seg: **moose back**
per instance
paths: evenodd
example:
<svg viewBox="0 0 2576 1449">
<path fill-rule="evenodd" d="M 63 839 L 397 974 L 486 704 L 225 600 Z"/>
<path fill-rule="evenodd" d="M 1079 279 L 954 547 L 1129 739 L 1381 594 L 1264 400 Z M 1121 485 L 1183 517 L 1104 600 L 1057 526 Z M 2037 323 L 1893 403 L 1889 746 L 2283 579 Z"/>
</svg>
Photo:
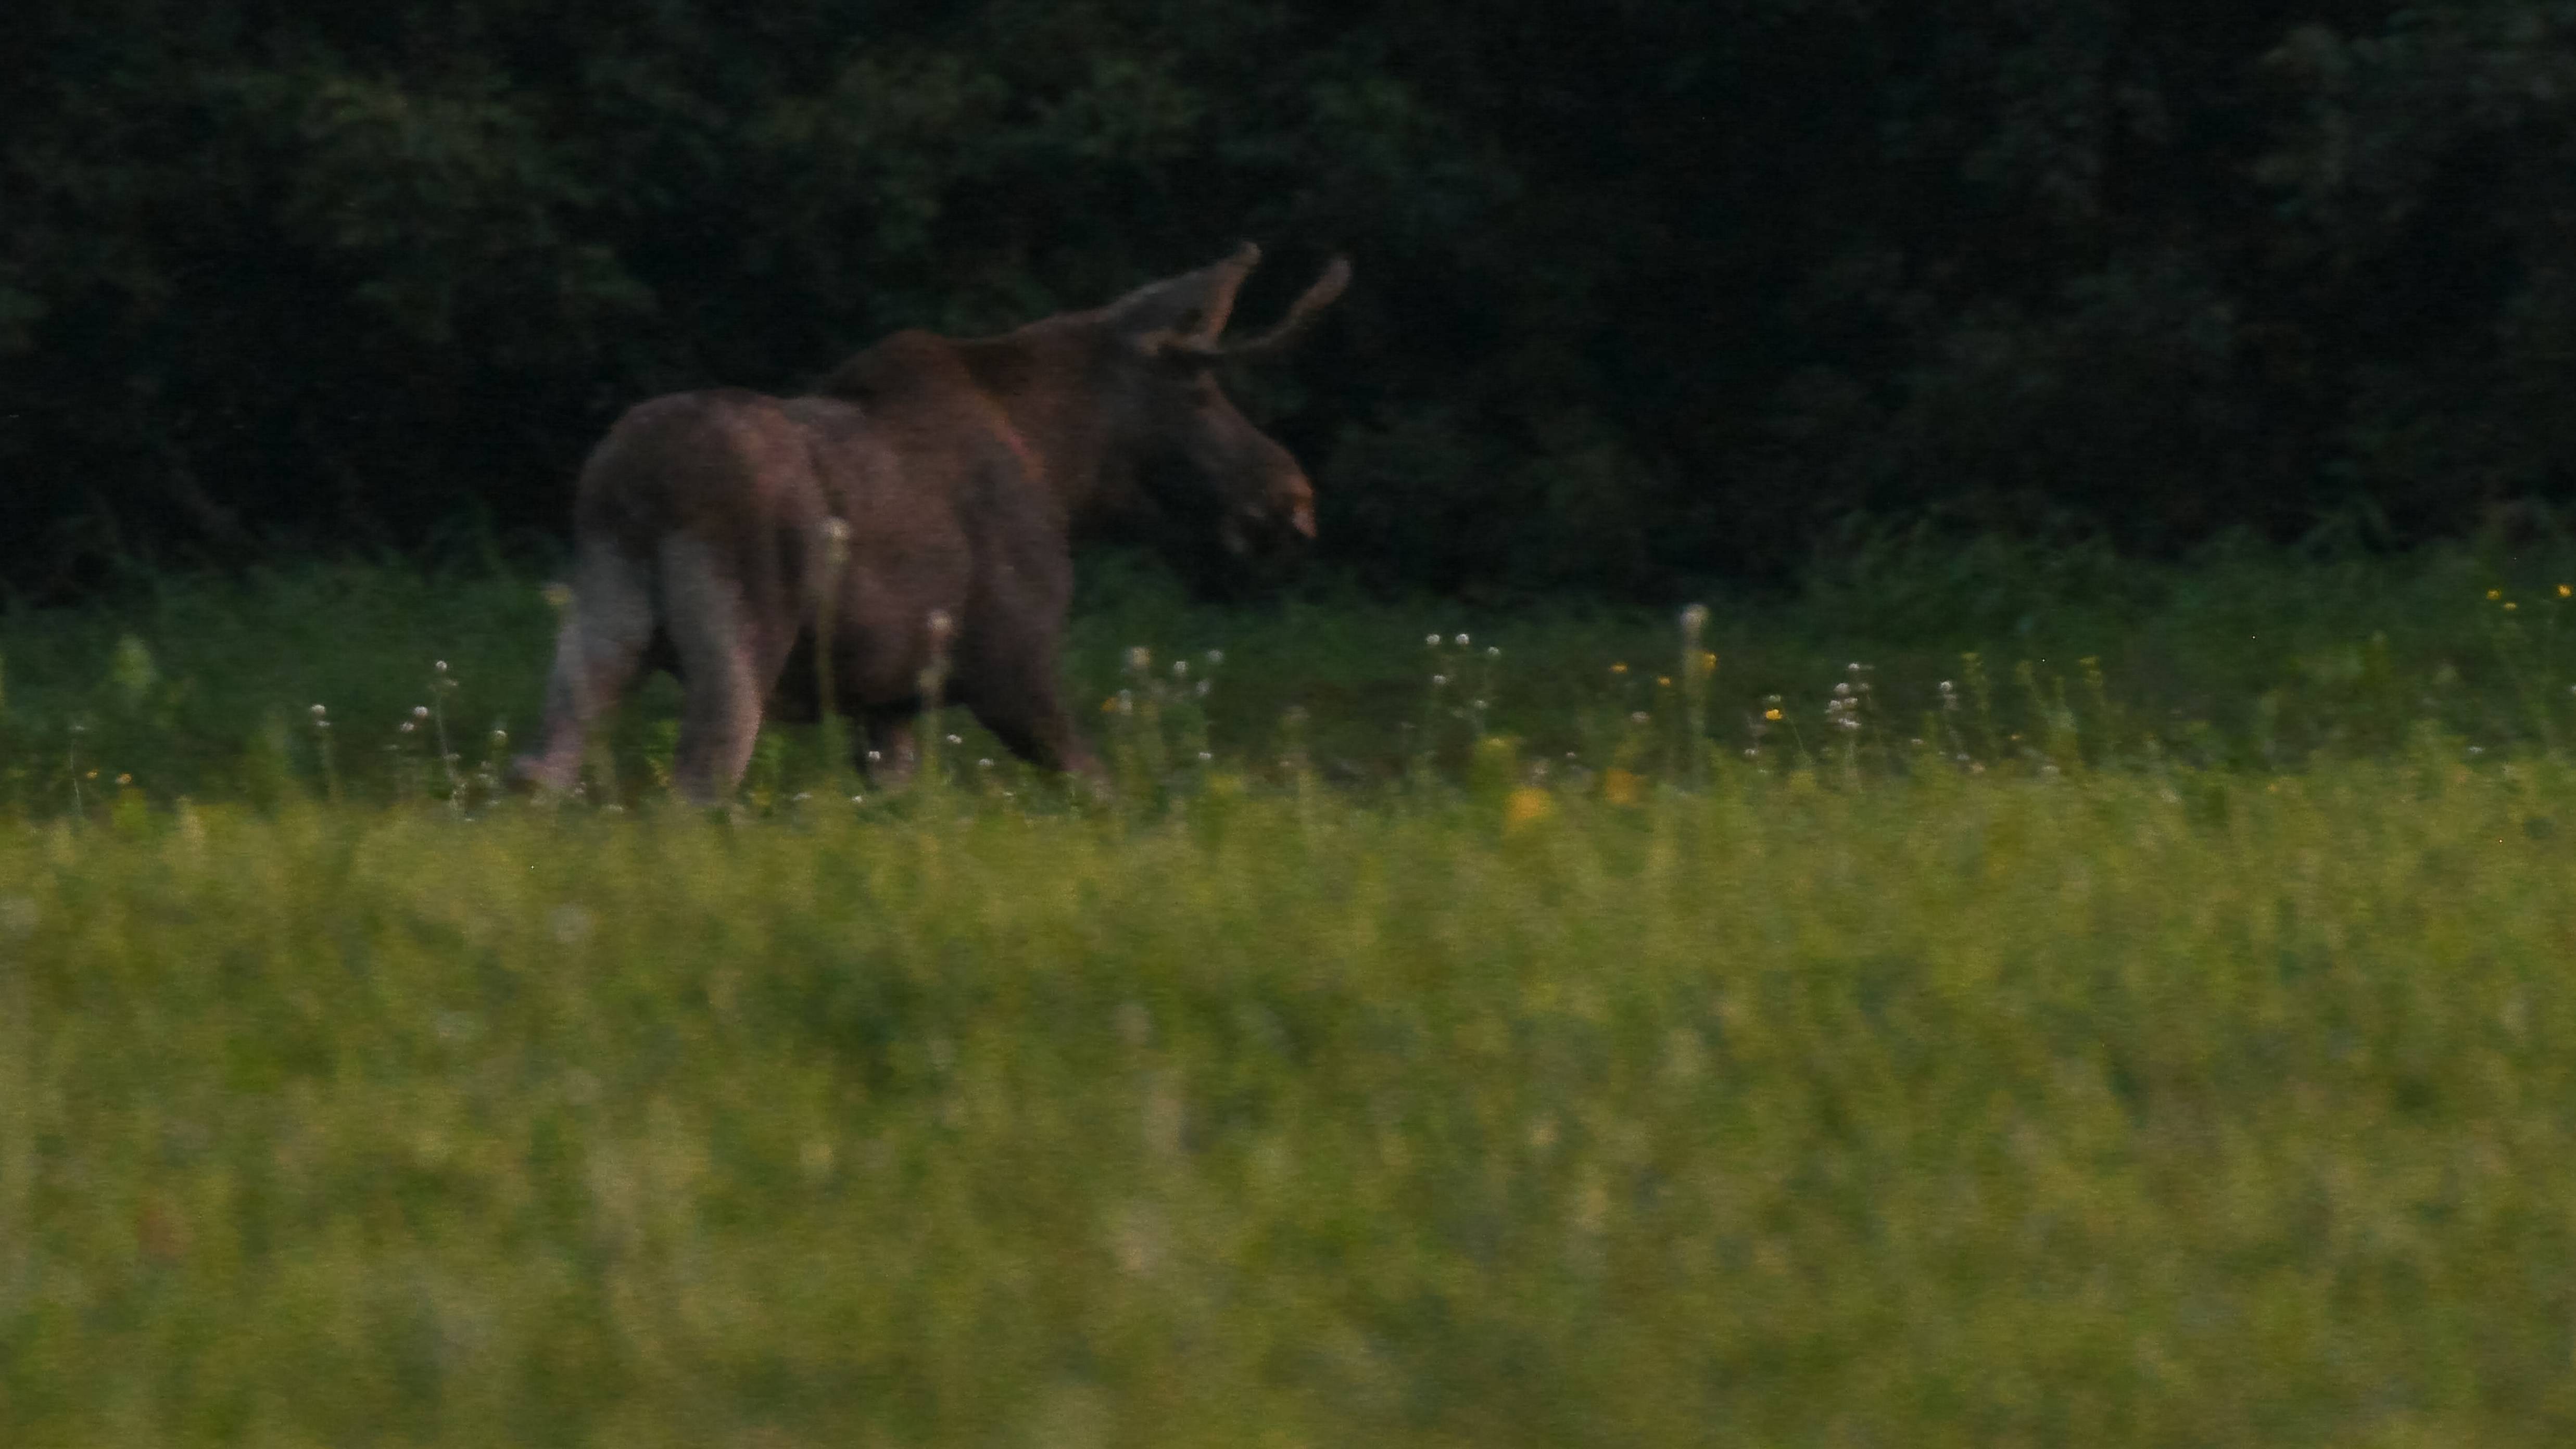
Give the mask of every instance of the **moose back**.
<svg viewBox="0 0 2576 1449">
<path fill-rule="evenodd" d="M 631 408 L 590 454 L 576 485 L 573 583 L 549 680 L 542 750 L 517 762 L 524 783 L 559 792 L 578 780 L 589 730 L 648 665 L 674 669 L 684 693 L 673 785 L 684 798 L 706 804 L 733 795 L 765 714 L 810 712 L 827 673 L 840 711 L 857 720 L 880 777 L 909 773 L 925 668 L 943 660 L 947 692 L 1016 753 L 1042 766 L 1096 776 L 1099 768 L 1064 707 L 1057 670 L 1072 586 L 1071 538 L 1090 522 L 1140 506 L 1148 479 L 1180 481 L 1215 522 L 1216 542 L 1235 555 L 1293 548 L 1314 537 L 1313 489 L 1296 459 L 1242 416 L 1217 385 L 1218 364 L 1276 352 L 1346 287 L 1349 267 L 1337 258 L 1270 331 L 1231 345 L 1220 340 L 1237 290 L 1260 256 L 1249 243 L 1224 261 L 1143 287 L 1102 308 L 1051 316 L 995 337 L 962 340 L 902 331 L 847 360 L 811 395 L 783 399 L 731 388 L 666 395 Z M 813 667 L 820 640 L 829 640 L 828 672 Z"/>
</svg>

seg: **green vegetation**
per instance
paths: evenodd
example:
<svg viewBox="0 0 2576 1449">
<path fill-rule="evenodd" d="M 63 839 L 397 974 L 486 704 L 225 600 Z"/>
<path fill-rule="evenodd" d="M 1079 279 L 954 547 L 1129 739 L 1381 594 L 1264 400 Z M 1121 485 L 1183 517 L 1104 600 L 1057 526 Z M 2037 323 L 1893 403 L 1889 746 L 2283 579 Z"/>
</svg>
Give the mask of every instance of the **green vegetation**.
<svg viewBox="0 0 2576 1449">
<path fill-rule="evenodd" d="M 1355 287 L 1304 348 L 1229 385 L 1315 474 L 1325 543 L 1342 563 L 1418 587 L 1582 588 L 1653 600 L 1704 568 L 1778 581 L 1855 508 L 2060 539 L 2074 528 L 2167 556 L 2239 526 L 2285 541 L 2331 525 L 2412 544 L 2576 500 L 2576 282 L 2576 11 L 2563 0 L 1617 0 L 1422 0 L 1372 5 L 1206 0 L 718 0 L 443 0 L 435 9 L 322 0 L 43 0 L 12 6 L 19 58 L 0 106 L 0 582 L 71 598 L 123 553 L 235 561 L 267 544 L 418 546 L 468 510 L 504 534 L 561 528 L 566 480 L 620 409 L 683 386 L 799 387 L 894 328 L 996 331 L 1264 243 L 1245 315 L 1268 316 L 1336 250 L 1352 256 Z"/>
<path fill-rule="evenodd" d="M 1714 606 L 1705 683 L 1669 619 L 1457 613 L 1342 599 L 1223 614 L 1113 569 L 1096 571 L 1075 672 L 1114 705 L 1096 721 L 1128 781 L 1115 802 L 1081 803 L 961 745 L 910 795 L 848 804 L 803 735 L 784 738 L 733 815 L 675 810 L 648 783 L 667 699 L 634 712 L 612 761 L 622 810 L 486 799 L 475 779 L 493 713 L 524 732 L 547 621 L 531 580 L 324 569 L 235 586 L 168 578 L 119 606 L 0 622 L 0 1443 L 85 1444 L 2552 1444 L 2576 1428 L 2576 892 L 2576 783 L 2553 561 L 2464 550 L 2375 563 L 2215 557 L 2189 573 L 1873 551 L 1796 602 Z M 421 738 L 445 718 L 463 789 Z M 335 721 L 327 774 L 310 703 Z"/>
</svg>

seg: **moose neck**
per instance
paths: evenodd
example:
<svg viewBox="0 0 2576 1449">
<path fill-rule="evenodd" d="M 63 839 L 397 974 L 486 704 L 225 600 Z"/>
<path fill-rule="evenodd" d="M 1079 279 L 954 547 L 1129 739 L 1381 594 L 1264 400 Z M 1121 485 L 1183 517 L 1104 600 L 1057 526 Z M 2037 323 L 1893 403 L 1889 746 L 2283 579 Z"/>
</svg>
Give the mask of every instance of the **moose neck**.
<svg viewBox="0 0 2576 1449">
<path fill-rule="evenodd" d="M 1071 527 L 1083 530 L 1117 508 L 1117 478 L 1124 450 L 1110 420 L 1122 411 L 1114 397 L 1116 367 L 1103 356 L 1112 344 L 1085 314 L 1069 314 L 1026 325 L 1007 334 L 958 342 L 959 353 L 978 384 L 1000 409 L 1032 469 Z"/>
</svg>

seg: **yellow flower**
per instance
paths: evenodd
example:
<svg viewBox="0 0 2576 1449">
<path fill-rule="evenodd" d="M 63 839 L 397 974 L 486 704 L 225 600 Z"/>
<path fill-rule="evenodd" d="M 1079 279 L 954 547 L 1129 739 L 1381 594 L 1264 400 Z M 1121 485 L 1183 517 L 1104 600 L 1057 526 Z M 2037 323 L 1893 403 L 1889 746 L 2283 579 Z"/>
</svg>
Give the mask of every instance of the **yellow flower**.
<svg viewBox="0 0 2576 1449">
<path fill-rule="evenodd" d="M 2501 589 L 2489 589 L 2486 594 L 2486 598 L 2492 602 L 2501 598 Z"/>
<path fill-rule="evenodd" d="M 1614 674 L 1623 674 L 1627 672 L 1628 666 L 1623 662 L 1615 663 L 1610 666 L 1610 672 Z"/>
<path fill-rule="evenodd" d="M 116 779 L 116 783 L 120 786 L 128 786 L 133 782 L 130 773 L 120 773 Z"/>
<path fill-rule="evenodd" d="M 1658 676 L 1657 681 L 1658 687 L 1670 688 L 1672 682 L 1669 676 Z"/>
<path fill-rule="evenodd" d="M 1777 708 L 1767 709 L 1764 715 L 1765 720 L 1777 722 L 1783 719 L 1783 712 Z"/>
<path fill-rule="evenodd" d="M 2576 587 L 2563 583 L 2557 586 L 2557 593 L 2562 598 L 2567 598 L 2576 595 Z"/>
<path fill-rule="evenodd" d="M 1700 657 L 1701 667 L 1705 670 L 1713 671 L 1718 663 L 1718 656 L 1712 652 L 1703 652 Z"/>
<path fill-rule="evenodd" d="M 2518 607 L 2517 603 L 2510 601 L 2503 604 L 2504 611 L 2515 611 Z"/>
<path fill-rule="evenodd" d="M 1547 791 L 1536 786 L 1524 785 L 1513 790 L 1505 801 L 1505 825 L 1507 830 L 1519 830 L 1546 819 L 1554 813 L 1553 799 Z"/>
<path fill-rule="evenodd" d="M 1605 798 L 1615 805 L 1630 806 L 1637 803 L 1641 795 L 1642 781 L 1638 775 L 1625 769 L 1611 768 L 1603 776 L 1603 793 Z"/>
</svg>

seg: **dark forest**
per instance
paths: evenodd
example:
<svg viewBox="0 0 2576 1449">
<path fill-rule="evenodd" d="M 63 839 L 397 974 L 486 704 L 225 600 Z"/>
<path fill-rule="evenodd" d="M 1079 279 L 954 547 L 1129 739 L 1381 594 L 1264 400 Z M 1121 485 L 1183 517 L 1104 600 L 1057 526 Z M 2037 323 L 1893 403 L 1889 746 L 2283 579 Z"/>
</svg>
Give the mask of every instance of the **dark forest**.
<svg viewBox="0 0 2576 1449">
<path fill-rule="evenodd" d="M 413 550 L 464 533 L 540 544 L 562 529 L 571 470 L 613 417 L 649 394 L 717 383 L 792 390 L 895 327 L 991 332 L 1261 242 L 1271 258 L 1244 303 L 1266 316 L 1335 252 L 1355 262 L 1353 292 L 1301 354 L 1230 385 L 1317 475 L 1327 555 L 1368 578 L 1442 590 L 1651 592 L 1684 578 L 1780 579 L 1856 525 L 2087 539 L 2168 557 L 2229 531 L 2399 545 L 2548 511 L 2576 467 L 2576 4 L 2224 0 L 1409 0 L 1403 4 L 1094 0 L 321 4 L 306 0 L 41 0 L 16 10 L 0 128 L 0 586 L 40 598 L 80 588 L 109 559 L 215 562 L 303 549 Z"/>
</svg>

